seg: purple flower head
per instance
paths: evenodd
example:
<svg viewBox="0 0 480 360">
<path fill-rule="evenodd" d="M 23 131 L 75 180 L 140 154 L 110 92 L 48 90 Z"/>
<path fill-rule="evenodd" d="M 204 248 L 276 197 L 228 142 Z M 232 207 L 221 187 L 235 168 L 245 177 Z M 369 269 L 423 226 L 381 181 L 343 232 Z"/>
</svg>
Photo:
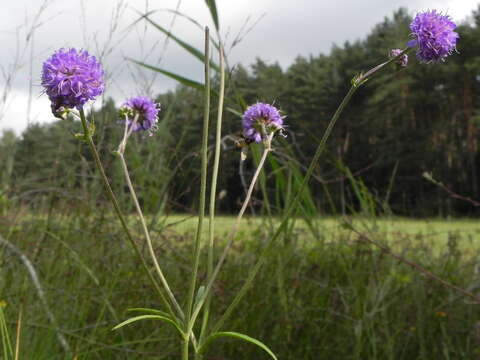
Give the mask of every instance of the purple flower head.
<svg viewBox="0 0 480 360">
<path fill-rule="evenodd" d="M 104 91 L 104 72 L 101 65 L 94 56 L 91 56 L 86 50 L 66 49 L 63 48 L 58 50 L 49 58 L 43 63 L 42 74 L 42 85 L 52 103 L 52 110 L 55 115 L 61 107 L 68 108 L 81 108 L 88 100 L 93 100 Z"/>
<path fill-rule="evenodd" d="M 250 141 L 260 142 L 265 138 L 264 129 L 267 133 L 281 129 L 283 129 L 283 116 L 281 116 L 279 110 L 272 105 L 259 102 L 248 107 L 244 113 L 242 119 L 242 123 L 244 135 Z"/>
<path fill-rule="evenodd" d="M 408 63 L 408 55 L 406 54 L 404 54 L 398 58 L 395 62 L 400 66 L 403 67 L 407 67 Z M 402 53 L 403 50 L 399 49 L 392 49 L 389 54 L 391 58 L 394 58 L 398 56 Z"/>
<path fill-rule="evenodd" d="M 122 106 L 122 111 L 126 111 L 129 116 L 129 127 L 133 125 L 133 131 L 150 130 L 152 131 L 157 122 L 157 117 L 160 109 L 159 104 L 156 104 L 152 99 L 143 96 L 139 96 L 128 99 Z"/>
<path fill-rule="evenodd" d="M 454 31 L 456 25 L 449 16 L 440 14 L 435 10 L 430 10 L 416 15 L 410 26 L 411 34 L 413 39 L 406 44 L 410 47 L 418 47 L 416 54 L 420 62 L 427 63 L 442 61 L 456 49 L 456 45 L 459 35 Z"/>
</svg>

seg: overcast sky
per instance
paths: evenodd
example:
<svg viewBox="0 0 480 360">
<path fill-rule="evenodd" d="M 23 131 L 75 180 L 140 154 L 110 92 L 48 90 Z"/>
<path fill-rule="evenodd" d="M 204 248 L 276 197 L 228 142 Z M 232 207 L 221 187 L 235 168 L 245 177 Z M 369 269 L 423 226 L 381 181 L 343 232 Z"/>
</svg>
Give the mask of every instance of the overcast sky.
<svg viewBox="0 0 480 360">
<path fill-rule="evenodd" d="M 125 57 L 144 59 L 147 63 L 155 64 L 161 61 L 161 68 L 201 81 L 203 72 L 202 64 L 171 41 L 165 47 L 165 36 L 144 22 L 130 26 L 138 17 L 136 11 L 159 10 L 152 15 L 152 19 L 167 29 L 172 25 L 174 34 L 201 49 L 203 45 L 203 34 L 191 21 L 179 16 L 175 17 L 164 9 L 177 9 L 182 13 L 195 19 L 203 26 L 208 25 L 212 27 L 207 9 L 203 0 L 82 0 L 1 0 L 0 23 L 0 64 L 0 129 L 12 128 L 19 134 L 26 126 L 29 117 L 30 123 L 52 121 L 49 103 L 40 86 L 41 64 L 55 50 L 62 47 L 84 48 L 96 56 L 102 56 L 102 62 L 109 76 L 105 96 L 114 98 L 116 102 L 147 91 L 146 84 L 151 84 L 151 95 L 173 88 L 176 83 L 163 76 L 153 77 L 154 73 L 146 71 L 139 75 L 137 67 L 126 61 Z M 360 39 L 369 33 L 373 27 L 400 7 L 406 7 L 411 13 L 434 8 L 447 13 L 457 22 L 463 21 L 477 6 L 478 0 L 223 0 L 216 0 L 221 21 L 221 35 L 226 39 L 227 49 L 239 32 L 251 29 L 229 53 L 229 63 L 251 64 L 257 56 L 268 62 L 278 61 L 285 69 L 298 55 L 328 53 L 332 45 Z M 15 63 L 20 66 L 14 74 L 11 90 L 7 92 L 7 103 L 2 100 L 7 74 L 12 74 L 12 67 Z M 46 1 L 47 5 L 38 18 L 32 41 L 26 42 L 28 30 L 35 22 L 35 15 Z M 28 111 L 30 80 L 32 84 L 31 107 Z"/>
</svg>

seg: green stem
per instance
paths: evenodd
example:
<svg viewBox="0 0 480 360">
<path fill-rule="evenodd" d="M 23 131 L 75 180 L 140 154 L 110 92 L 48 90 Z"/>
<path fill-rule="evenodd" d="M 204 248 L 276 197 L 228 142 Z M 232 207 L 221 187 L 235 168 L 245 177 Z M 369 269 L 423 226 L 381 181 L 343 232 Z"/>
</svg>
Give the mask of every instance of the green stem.
<svg viewBox="0 0 480 360">
<path fill-rule="evenodd" d="M 182 344 L 182 360 L 188 360 L 189 358 L 189 337 L 187 336 L 185 337 L 184 338 Z"/>
<path fill-rule="evenodd" d="M 189 328 L 193 328 L 195 321 L 199 314 L 207 296 L 210 294 L 213 284 L 218 274 L 235 239 L 238 231 L 240 222 L 245 212 L 250 200 L 254 188 L 268 155 L 271 150 L 271 143 L 274 133 L 272 132 L 264 142 L 264 150 L 255 173 L 251 182 L 241 209 L 236 219 L 232 233 L 229 236 L 229 241 L 224 249 L 215 269 L 205 289 L 205 296 L 198 302 L 190 319 Z M 202 344 L 200 342 L 198 348 L 201 348 Z"/>
<path fill-rule="evenodd" d="M 200 251 L 201 239 L 205 209 L 207 173 L 208 151 L 208 134 L 210 110 L 210 51 L 209 47 L 210 43 L 209 36 L 209 28 L 205 27 L 205 82 L 204 105 L 203 132 L 201 155 L 202 162 L 201 169 L 200 199 L 199 204 L 199 217 L 196 232 L 193 265 L 191 280 L 187 301 L 186 318 L 185 317 L 187 332 L 187 336 L 185 337 L 183 351 L 183 358 L 188 360 L 188 347 L 190 335 L 193 329 L 189 326 L 190 322 L 195 294 L 196 284 L 200 259 Z"/>
<path fill-rule="evenodd" d="M 170 288 L 168 283 L 161 269 L 156 256 L 143 213 L 130 177 L 129 172 L 124 156 L 123 151 L 116 152 L 120 159 L 125 178 L 133 201 L 138 215 L 140 219 L 143 231 L 147 242 L 147 246 L 151 257 L 158 275 L 170 301 L 174 306 L 179 316 L 182 317 L 184 316 L 183 312 L 174 295 Z M 126 142 L 124 142 L 122 150 L 126 149 L 125 148 Z"/>
<path fill-rule="evenodd" d="M 143 268 L 149 279 L 159 295 L 161 299 L 165 304 L 170 314 L 174 317 L 174 313 L 170 305 L 157 282 L 150 271 L 137 243 L 134 240 L 129 230 L 125 219 L 121 211 L 115 195 L 113 192 L 101 162 L 99 155 L 92 138 L 83 109 L 82 107 L 79 112 L 80 114 L 80 118 L 84 132 L 84 137 L 87 142 L 94 159 L 97 168 L 101 175 L 101 178 L 105 188 L 108 197 L 114 207 L 115 213 L 119 220 L 126 235 L 136 254 L 140 260 Z"/>
<path fill-rule="evenodd" d="M 207 270 L 207 277 L 208 281 L 212 277 L 214 266 L 214 253 L 215 209 L 216 191 L 219 165 L 221 148 L 221 138 L 222 122 L 225 82 L 225 71 L 223 47 L 220 43 L 219 54 L 220 57 L 219 62 L 220 68 L 220 84 L 218 106 L 216 130 L 215 151 L 210 195 L 209 214 L 209 238 L 208 247 Z M 203 315 L 203 319 L 199 341 L 201 342 L 206 330 L 208 324 L 211 299 L 211 294 L 208 294 Z"/>
<path fill-rule="evenodd" d="M 412 49 L 408 48 L 401 52 L 398 56 L 394 57 L 383 63 L 356 77 L 352 81 L 352 85 L 331 119 L 317 148 L 313 158 L 298 190 L 294 198 L 287 209 L 281 223 L 274 234 L 269 240 L 262 251 L 254 267 L 250 272 L 246 281 L 218 322 L 212 327 L 212 332 L 216 332 L 222 327 L 224 323 L 230 316 L 251 285 L 258 272 L 266 260 L 266 256 L 270 251 L 276 241 L 287 225 L 288 221 L 296 207 L 302 195 L 304 190 L 308 183 L 319 160 L 325 149 L 327 141 L 339 117 L 357 89 L 378 72 L 386 68 L 387 65 L 397 60 L 404 54 L 408 53 Z"/>
<path fill-rule="evenodd" d="M 262 251 L 256 264 L 250 272 L 246 281 L 229 306 L 226 311 L 214 326 L 212 332 L 218 331 L 231 314 L 248 290 L 261 267 L 265 262 L 267 253 L 270 251 L 273 245 L 286 226 L 290 217 L 292 214 L 303 193 L 303 191 L 307 185 L 320 157 L 323 153 L 325 149 L 327 141 L 334 127 L 336 122 L 353 95 L 358 88 L 358 86 L 354 84 L 344 98 L 329 123 L 315 153 L 313 158 L 296 195 L 290 204 L 286 211 L 283 219 L 277 230 L 267 243 Z"/>
</svg>

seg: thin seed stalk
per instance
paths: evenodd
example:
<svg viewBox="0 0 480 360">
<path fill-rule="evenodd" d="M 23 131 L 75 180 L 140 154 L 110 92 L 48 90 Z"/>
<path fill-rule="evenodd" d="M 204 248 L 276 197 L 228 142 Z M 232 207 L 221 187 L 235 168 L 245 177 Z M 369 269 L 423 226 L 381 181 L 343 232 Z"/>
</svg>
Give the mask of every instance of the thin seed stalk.
<svg viewBox="0 0 480 360">
<path fill-rule="evenodd" d="M 190 335 L 193 328 L 189 326 L 191 317 L 198 273 L 200 258 L 201 239 L 205 212 L 207 177 L 208 149 L 208 134 L 210 111 L 210 47 L 209 28 L 205 27 L 205 55 L 204 68 L 205 82 L 204 103 L 203 132 L 201 152 L 201 181 L 200 188 L 199 215 L 197 227 L 195 236 L 195 240 L 192 273 L 187 300 L 187 305 L 185 322 L 186 328 L 186 334 L 182 350 L 182 359 L 188 360 L 189 344 Z"/>
<path fill-rule="evenodd" d="M 136 254 L 141 261 L 142 266 L 149 279 L 167 308 L 170 314 L 175 318 L 175 314 L 159 285 L 151 273 L 145 260 L 137 244 L 134 240 L 131 234 L 125 219 L 120 209 L 118 201 L 111 187 L 103 167 L 97 150 L 92 138 L 83 109 L 82 107 L 79 111 L 80 118 L 84 133 L 84 137 L 87 142 L 91 152 L 94 158 L 95 164 L 99 172 L 100 172 L 102 181 L 108 197 L 114 207 L 115 213 L 118 218 L 125 233 Z"/>
</svg>

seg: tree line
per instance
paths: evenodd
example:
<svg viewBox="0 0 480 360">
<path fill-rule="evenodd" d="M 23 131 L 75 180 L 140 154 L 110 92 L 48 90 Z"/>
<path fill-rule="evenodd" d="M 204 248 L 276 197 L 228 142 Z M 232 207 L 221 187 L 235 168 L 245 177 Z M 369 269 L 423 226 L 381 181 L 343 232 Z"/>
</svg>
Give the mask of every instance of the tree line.
<svg viewBox="0 0 480 360">
<path fill-rule="evenodd" d="M 304 209 L 326 213 L 348 213 L 365 209 L 365 198 L 372 202 L 369 211 L 415 216 L 476 215 L 479 210 L 472 203 L 453 198 L 445 190 L 422 177 L 426 171 L 454 192 L 473 199 L 480 199 L 479 178 L 480 159 L 479 150 L 480 8 L 458 30 L 460 38 L 457 54 L 449 57 L 445 63 L 426 66 L 418 63 L 412 54 L 407 69 L 388 69 L 372 80 L 356 94 L 338 122 L 304 200 Z M 240 163 L 240 150 L 236 143 L 241 132 L 241 114 L 247 105 L 259 101 L 273 103 L 286 115 L 287 137 L 276 139 L 275 149 L 263 174 L 251 206 L 251 211 L 280 213 L 292 190 L 298 183 L 333 113 L 350 87 L 350 81 L 357 74 L 383 62 L 392 48 L 404 48 L 409 36 L 410 15 L 406 9 L 401 9 L 377 25 L 365 39 L 334 46 L 329 54 L 300 56 L 287 68 L 258 59 L 247 68 L 241 64 L 230 69 L 227 82 L 223 149 L 219 182 L 219 211 L 225 213 L 236 212 L 257 160 L 258 146 L 252 145 L 246 162 Z M 146 210 L 157 213 L 162 211 L 191 212 L 197 206 L 202 118 L 202 91 L 179 85 L 175 90 L 159 95 L 157 99 L 162 105 L 159 127 L 154 137 L 135 136 L 125 154 Z M 31 125 L 20 137 L 6 131 L 0 140 L 0 190 L 3 197 L 35 206 L 43 202 L 67 201 L 75 207 L 79 199 L 93 198 L 96 203 L 104 200 L 91 158 L 86 148 L 73 134 L 82 130 L 76 121 L 62 120 L 54 123 Z M 118 145 L 123 130 L 114 102 L 110 100 L 92 114 L 96 120 L 96 138 L 114 188 L 119 194 L 126 195 L 119 165 L 112 152 Z M 131 207 L 127 196 L 123 196 L 124 207 Z M 212 122 L 216 111 L 213 100 Z"/>
</svg>

